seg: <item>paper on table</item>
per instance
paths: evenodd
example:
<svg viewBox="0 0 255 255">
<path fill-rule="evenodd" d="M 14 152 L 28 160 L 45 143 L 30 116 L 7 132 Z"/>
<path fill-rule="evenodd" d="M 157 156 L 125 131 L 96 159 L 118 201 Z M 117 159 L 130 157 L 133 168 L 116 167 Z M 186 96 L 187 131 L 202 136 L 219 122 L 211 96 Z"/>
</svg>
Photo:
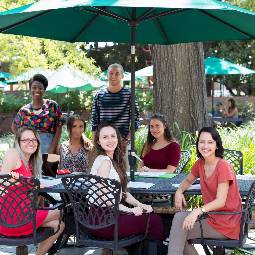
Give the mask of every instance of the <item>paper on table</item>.
<svg viewBox="0 0 255 255">
<path fill-rule="evenodd" d="M 135 182 L 129 181 L 127 187 L 130 188 L 137 188 L 148 189 L 152 187 L 153 186 L 155 185 L 153 183 L 139 182 Z"/>
<path fill-rule="evenodd" d="M 61 183 L 61 179 L 57 178 L 59 179 L 51 178 L 44 179 L 46 178 L 41 178 L 40 180 L 40 184 L 45 187 L 51 187 L 57 185 Z"/>
<path fill-rule="evenodd" d="M 191 185 L 188 189 L 189 190 L 197 189 L 200 190 L 201 188 L 200 184 L 195 184 Z M 177 188 L 179 187 L 180 183 L 178 184 L 173 184 L 171 185 Z"/>
<path fill-rule="evenodd" d="M 159 177 L 166 174 L 168 172 L 158 172 L 154 171 L 156 172 L 139 172 L 139 174 L 138 175 L 142 177 Z"/>
</svg>

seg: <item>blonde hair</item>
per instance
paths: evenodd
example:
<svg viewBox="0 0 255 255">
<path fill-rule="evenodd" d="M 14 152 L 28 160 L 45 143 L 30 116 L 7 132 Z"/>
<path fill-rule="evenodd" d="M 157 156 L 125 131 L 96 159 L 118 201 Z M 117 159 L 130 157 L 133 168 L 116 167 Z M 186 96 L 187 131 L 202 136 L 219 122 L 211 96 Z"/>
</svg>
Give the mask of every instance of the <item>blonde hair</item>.
<svg viewBox="0 0 255 255">
<path fill-rule="evenodd" d="M 33 128 L 25 126 L 23 126 L 17 130 L 15 137 L 14 146 L 17 150 L 21 159 L 24 163 L 27 168 L 29 163 L 30 163 L 32 167 L 32 172 L 34 177 L 39 178 L 41 177 L 42 173 L 42 159 L 40 149 L 40 142 L 38 134 Z M 21 135 L 26 131 L 32 131 L 35 136 L 37 140 L 37 148 L 35 152 L 31 155 L 29 161 L 27 161 L 22 150 L 21 149 L 20 145 Z"/>
</svg>

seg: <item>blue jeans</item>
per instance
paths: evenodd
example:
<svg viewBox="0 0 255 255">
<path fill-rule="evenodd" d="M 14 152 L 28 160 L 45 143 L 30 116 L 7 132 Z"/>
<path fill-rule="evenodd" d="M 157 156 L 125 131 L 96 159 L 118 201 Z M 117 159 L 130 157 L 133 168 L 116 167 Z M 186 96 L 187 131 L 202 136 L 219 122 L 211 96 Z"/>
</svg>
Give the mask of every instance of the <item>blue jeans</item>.
<svg viewBox="0 0 255 255">
<path fill-rule="evenodd" d="M 53 139 L 55 134 L 47 133 L 45 133 L 39 132 L 40 144 L 41 155 L 42 154 L 47 154 L 50 147 L 53 141 Z"/>
</svg>

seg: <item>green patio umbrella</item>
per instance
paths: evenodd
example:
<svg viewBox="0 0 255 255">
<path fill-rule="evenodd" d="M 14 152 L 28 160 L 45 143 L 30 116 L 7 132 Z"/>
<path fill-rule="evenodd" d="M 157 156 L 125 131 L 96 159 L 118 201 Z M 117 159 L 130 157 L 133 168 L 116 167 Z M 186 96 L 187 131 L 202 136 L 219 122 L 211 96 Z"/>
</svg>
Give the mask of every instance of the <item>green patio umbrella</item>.
<svg viewBox="0 0 255 255">
<path fill-rule="evenodd" d="M 135 108 L 135 43 L 156 44 L 169 44 L 204 41 L 231 40 L 246 40 L 255 38 L 255 13 L 249 11 L 226 3 L 214 0 L 180 0 L 176 1 L 164 0 L 80 0 L 43 0 L 38 2 L 8 11 L 0 13 L 0 32 L 10 34 L 25 35 L 66 41 L 70 42 L 111 41 L 131 44 L 131 150 L 132 153 L 134 150 L 135 117 L 134 116 Z M 131 162 L 131 179 L 133 179 L 133 168 L 134 162 Z"/>
<path fill-rule="evenodd" d="M 69 65 L 64 65 L 57 70 L 52 74 L 48 80 L 49 84 L 47 90 L 47 91 L 55 93 L 66 93 L 72 91 L 78 90 L 79 91 L 92 91 L 100 88 L 105 85 L 105 83 L 101 81 L 101 80 L 83 72 L 80 70 L 76 69 Z"/>
<path fill-rule="evenodd" d="M 3 79 L 7 79 L 11 77 L 11 74 L 7 72 L 0 71 L 0 79 L 2 80 Z"/>
</svg>

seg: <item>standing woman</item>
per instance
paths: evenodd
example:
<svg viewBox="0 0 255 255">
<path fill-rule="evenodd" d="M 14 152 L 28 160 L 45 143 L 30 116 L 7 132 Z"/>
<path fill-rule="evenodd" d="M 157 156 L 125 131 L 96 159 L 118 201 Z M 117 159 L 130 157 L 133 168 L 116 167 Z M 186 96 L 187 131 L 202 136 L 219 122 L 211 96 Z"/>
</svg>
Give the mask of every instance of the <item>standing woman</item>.
<svg viewBox="0 0 255 255">
<path fill-rule="evenodd" d="M 33 78 L 29 80 L 29 87 L 32 98 L 32 102 L 22 107 L 18 112 L 12 124 L 12 130 L 15 134 L 18 128 L 25 126 L 34 128 L 39 134 L 40 142 L 40 149 L 42 154 L 55 153 L 61 134 L 63 121 L 61 119 L 62 112 L 60 107 L 55 101 L 48 99 L 43 98 L 44 93 L 48 85 L 48 81 L 46 77 L 40 74 L 35 74 Z"/>
<path fill-rule="evenodd" d="M 98 156 L 95 160 L 91 170 L 91 174 L 100 176 L 106 178 L 115 179 L 121 183 L 122 191 L 122 200 L 119 206 L 120 214 L 118 218 L 118 237 L 122 238 L 130 236 L 134 234 L 143 234 L 146 232 L 146 228 L 148 216 L 145 214 L 152 212 L 152 207 L 141 203 L 132 196 L 127 190 L 127 178 L 123 153 L 121 146 L 121 137 L 119 132 L 112 124 L 100 124 L 94 136 L 94 144 Z M 148 235 L 154 240 L 162 241 L 164 238 L 163 224 L 160 216 L 151 213 L 149 222 Z M 114 225 L 106 228 L 92 231 L 94 235 L 107 239 L 114 239 Z M 133 207 L 128 207 L 122 203 L 124 203 Z"/>
<path fill-rule="evenodd" d="M 168 255 L 196 255 L 198 254 L 193 245 L 188 243 L 188 240 L 201 237 L 200 223 L 196 221 L 198 216 L 206 212 L 216 211 L 241 212 L 242 208 L 240 195 L 235 174 L 229 162 L 223 159 L 223 148 L 221 139 L 217 131 L 211 127 L 205 127 L 200 130 L 196 144 L 198 159 L 192 168 L 190 173 L 180 185 L 175 194 L 175 206 L 182 211 L 182 204 L 186 205 L 185 199 L 183 194 L 197 178 L 200 178 L 201 191 L 203 202 L 203 207 L 196 208 L 192 211 L 175 213 L 170 234 L 170 240 L 169 244 Z M 203 229 L 204 238 L 227 239 L 239 239 L 241 214 L 232 214 L 225 215 L 213 214 L 209 214 L 208 218 L 201 220 Z"/>
<path fill-rule="evenodd" d="M 69 140 L 59 145 L 57 151 L 60 156 L 60 168 L 69 170 L 72 172 L 88 172 L 89 167 L 91 162 L 91 157 L 93 146 L 92 142 L 84 135 L 85 128 L 86 128 L 84 120 L 83 121 L 79 115 L 74 115 L 69 117 L 67 123 L 67 128 L 69 136 Z"/>
<path fill-rule="evenodd" d="M 142 156 L 143 162 L 141 166 L 141 171 L 166 171 L 171 173 L 175 171 L 178 164 L 180 160 L 180 152 L 181 154 L 180 146 L 172 137 L 168 126 L 164 116 L 160 114 L 154 114 L 150 119 L 149 124 L 147 140 L 145 144 L 142 151 Z"/>
<path fill-rule="evenodd" d="M 39 146 L 40 146 L 40 142 L 37 133 L 31 128 L 26 126 L 17 130 L 15 138 L 15 143 L 13 148 L 6 152 L 3 162 L 1 174 L 10 174 L 13 178 L 17 178 L 21 175 L 28 177 L 35 177 L 39 178 L 41 175 L 41 163 L 42 163 Z M 36 217 L 36 228 L 43 227 L 47 227 L 54 228 L 54 231 L 56 231 L 59 224 L 60 213 L 58 209 L 50 211 L 42 210 L 37 210 Z M 0 234 L 8 236 L 16 236 L 28 235 L 33 233 L 33 226 L 32 221 L 30 225 L 30 223 L 17 228 L 8 228 L 0 225 Z M 49 249 L 57 239 L 62 232 L 64 228 L 64 224 L 65 223 L 61 222 L 60 229 L 56 234 L 43 241 L 39 244 L 38 249 L 36 253 L 38 255 L 42 255 L 46 254 Z M 21 207 L 27 205 L 26 201 L 23 202 L 19 196 L 17 196 L 16 203 L 19 203 Z"/>
</svg>

